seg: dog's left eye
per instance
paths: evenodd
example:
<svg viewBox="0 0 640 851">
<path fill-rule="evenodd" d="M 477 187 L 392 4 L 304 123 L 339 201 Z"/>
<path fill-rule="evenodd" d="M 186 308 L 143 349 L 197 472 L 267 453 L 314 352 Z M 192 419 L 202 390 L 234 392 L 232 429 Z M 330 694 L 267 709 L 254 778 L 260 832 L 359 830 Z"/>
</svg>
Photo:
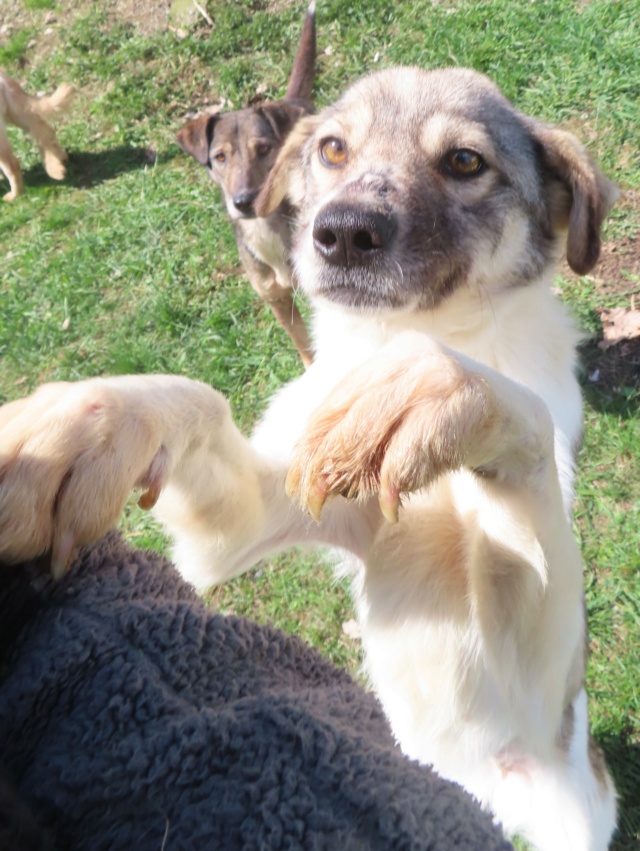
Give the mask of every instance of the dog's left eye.
<svg viewBox="0 0 640 851">
<path fill-rule="evenodd" d="M 319 150 L 321 158 L 324 164 L 330 167 L 342 166 L 347 160 L 347 151 L 346 147 L 342 141 L 335 137 L 330 137 L 321 141 Z"/>
<path fill-rule="evenodd" d="M 447 171 L 455 177 L 471 177 L 476 176 L 483 172 L 485 168 L 485 162 L 481 155 L 469 149 L 461 149 L 452 151 L 445 156 L 444 164 Z"/>
<path fill-rule="evenodd" d="M 256 151 L 259 156 L 266 156 L 271 150 L 271 146 L 267 144 L 261 144 L 256 147 Z"/>
</svg>

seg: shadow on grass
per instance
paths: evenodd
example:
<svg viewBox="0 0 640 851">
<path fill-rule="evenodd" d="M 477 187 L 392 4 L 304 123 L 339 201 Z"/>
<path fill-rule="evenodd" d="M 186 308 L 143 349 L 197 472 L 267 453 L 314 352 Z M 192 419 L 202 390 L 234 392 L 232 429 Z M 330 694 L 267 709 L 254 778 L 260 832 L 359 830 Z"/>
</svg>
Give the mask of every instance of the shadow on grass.
<svg viewBox="0 0 640 851">
<path fill-rule="evenodd" d="M 68 151 L 67 172 L 63 184 L 77 188 L 90 188 L 128 172 L 154 165 L 159 160 L 165 163 L 176 155 L 171 152 L 163 152 L 161 156 L 155 151 L 146 147 L 133 147 L 125 144 L 108 150 L 96 152 Z M 49 185 L 53 182 L 39 162 L 23 174 L 25 185 L 32 187 L 38 187 Z"/>
<path fill-rule="evenodd" d="M 599 340 L 595 339 L 590 340 L 581 346 L 579 352 L 582 369 L 581 382 L 586 401 L 597 411 L 616 414 L 625 419 L 635 418 L 640 411 L 640 338 L 621 341 L 604 350 L 599 347 Z"/>
<path fill-rule="evenodd" d="M 618 794 L 618 830 L 610 851 L 637 851 L 640 846 L 640 798 L 638 793 L 640 788 L 640 746 L 632 741 L 630 732 L 623 731 L 615 735 L 599 736 L 598 739 L 606 754 L 607 762 L 614 779 Z"/>
</svg>

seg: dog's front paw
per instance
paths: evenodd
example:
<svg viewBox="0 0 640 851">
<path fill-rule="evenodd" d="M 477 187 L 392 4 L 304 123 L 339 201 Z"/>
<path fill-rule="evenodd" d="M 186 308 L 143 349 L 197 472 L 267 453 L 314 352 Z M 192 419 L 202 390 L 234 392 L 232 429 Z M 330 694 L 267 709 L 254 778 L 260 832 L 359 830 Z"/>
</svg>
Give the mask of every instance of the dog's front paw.
<svg viewBox="0 0 640 851">
<path fill-rule="evenodd" d="M 382 513 L 391 522 L 397 522 L 401 496 L 423 487 L 445 472 L 463 465 L 473 431 L 481 431 L 489 414 L 485 382 L 437 346 L 424 344 L 406 353 L 378 356 L 349 375 L 322 404 L 297 447 L 287 481 L 287 492 L 298 499 L 317 520 L 328 496 L 338 494 L 350 498 L 366 499 L 377 493 Z"/>
<path fill-rule="evenodd" d="M 0 407 L 0 560 L 13 563 L 51 552 L 54 576 L 63 573 L 74 547 L 94 541 L 115 524 L 132 489 L 141 488 L 140 505 L 151 508 L 173 469 L 194 446 L 208 438 L 217 422 L 230 417 L 226 400 L 207 386 L 170 376 L 136 376 L 107 379 L 94 379 L 74 384 L 59 383 L 43 386 L 29 398 Z"/>
<path fill-rule="evenodd" d="M 66 173 L 66 168 L 64 162 L 66 160 L 67 156 L 64 150 L 57 154 L 53 154 L 49 152 L 45 152 L 44 159 L 44 166 L 47 173 L 52 179 L 59 180 L 63 180 Z"/>
</svg>

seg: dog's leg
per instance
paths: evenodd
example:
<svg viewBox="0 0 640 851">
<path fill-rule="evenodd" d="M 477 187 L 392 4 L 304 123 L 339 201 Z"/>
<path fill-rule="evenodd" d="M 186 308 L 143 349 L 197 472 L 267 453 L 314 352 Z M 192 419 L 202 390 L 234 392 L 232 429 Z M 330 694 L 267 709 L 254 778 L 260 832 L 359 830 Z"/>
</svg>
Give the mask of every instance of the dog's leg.
<svg viewBox="0 0 640 851">
<path fill-rule="evenodd" d="M 289 488 L 318 517 L 325 499 L 332 494 L 367 497 L 377 494 L 382 510 L 390 521 L 396 522 L 401 495 L 426 486 L 443 474 L 464 467 L 489 481 L 495 481 L 508 486 L 532 486 L 539 480 L 547 480 L 554 453 L 554 433 L 552 420 L 543 401 L 529 390 L 489 368 L 437 345 L 423 335 L 407 333 L 349 376 L 336 389 L 317 412 L 298 447 L 289 478 Z"/>
<path fill-rule="evenodd" d="M 239 252 L 248 278 L 254 290 L 269 306 L 274 316 L 290 338 L 300 355 L 304 365 L 308 367 L 313 359 L 312 347 L 304 321 L 295 302 L 292 288 L 278 284 L 274 270 L 254 257 L 244 243 L 241 234 L 238 239 Z"/>
<path fill-rule="evenodd" d="M 204 587 L 244 571 L 266 553 L 281 550 L 292 544 L 322 541 L 339 545 L 359 537 L 361 548 L 372 535 L 366 514 L 354 505 L 333 523 L 329 517 L 321 529 L 288 501 L 285 491 L 286 463 L 273 463 L 260 455 L 234 425 L 226 399 L 205 384 L 174 376 L 124 376 L 42 386 L 32 397 L 0 407 L 0 561 L 18 562 L 51 551 L 54 574 L 62 573 L 74 546 L 91 542 L 115 524 L 132 489 L 141 489 L 140 505 L 145 508 L 156 506 L 157 515 L 174 537 L 178 567 L 195 586 Z"/>
<path fill-rule="evenodd" d="M 10 185 L 10 191 L 3 196 L 6 201 L 14 200 L 17 196 L 23 192 L 23 185 L 20 165 L 17 159 L 14 155 L 6 132 L 2 126 L 0 126 L 0 168 L 7 178 Z"/>
<path fill-rule="evenodd" d="M 194 512 L 209 513 L 220 538 L 244 537 L 243 525 L 252 526 L 260 496 L 251 447 L 234 426 L 227 401 L 209 386 L 174 376 L 129 376 L 43 386 L 29 398 L 0 407 L 0 560 L 17 562 L 52 550 L 55 573 L 61 572 L 73 546 L 91 542 L 115 523 L 132 488 L 141 488 L 141 506 L 151 508 L 168 482 L 184 482 L 186 470 L 199 469 L 199 477 L 191 476 L 193 491 L 189 504 Z"/>
<path fill-rule="evenodd" d="M 292 290 L 283 288 L 276 284 L 269 292 L 266 300 L 276 319 L 288 334 L 299 353 L 305 367 L 309 367 L 313 360 L 312 349 L 307 330 L 303 319 L 295 302 Z"/>
<path fill-rule="evenodd" d="M 20 125 L 24 131 L 31 135 L 37 143 L 45 170 L 50 177 L 56 180 L 62 180 L 65 175 L 65 162 L 68 156 L 59 143 L 54 129 L 43 119 L 32 111 L 27 111 L 20 118 Z"/>
<path fill-rule="evenodd" d="M 318 519 L 338 495 L 364 500 L 377 493 L 381 509 L 392 525 L 379 529 L 359 592 L 364 644 L 370 676 L 403 749 L 461 783 L 483 801 L 511 831 L 521 832 L 543 851 L 604 851 L 615 822 L 615 793 L 605 767 L 589 755 L 589 738 L 584 691 L 569 688 L 584 637 L 580 556 L 563 505 L 554 456 L 554 427 L 544 402 L 526 388 L 477 363 L 410 334 L 350 375 L 323 403 L 298 446 L 287 486 Z M 577 722 L 564 746 L 559 742 L 568 695 Z M 461 682 L 450 686 L 455 700 L 444 685 L 459 670 L 465 671 Z M 452 732 L 442 750 L 438 744 L 439 725 Z M 469 640 L 481 663 L 476 670 L 467 657 Z M 415 672 L 428 672 L 436 684 L 415 682 Z M 423 492 L 400 509 L 401 495 Z M 458 755 L 450 736 L 466 743 Z M 457 640 L 456 623 L 468 624 Z M 440 671 L 448 653 L 450 664 Z M 458 720 L 451 716 L 462 705 Z"/>
<path fill-rule="evenodd" d="M 616 794 L 601 752 L 589 734 L 586 694 L 583 687 L 566 709 L 562 735 L 556 755 L 543 760 L 525 756 L 521 759 L 503 761 L 498 765 L 501 776 L 491 803 L 492 808 L 500 815 L 508 832 L 523 835 L 537 848 L 546 851 L 603 851 L 607 849 L 616 824 Z"/>
</svg>

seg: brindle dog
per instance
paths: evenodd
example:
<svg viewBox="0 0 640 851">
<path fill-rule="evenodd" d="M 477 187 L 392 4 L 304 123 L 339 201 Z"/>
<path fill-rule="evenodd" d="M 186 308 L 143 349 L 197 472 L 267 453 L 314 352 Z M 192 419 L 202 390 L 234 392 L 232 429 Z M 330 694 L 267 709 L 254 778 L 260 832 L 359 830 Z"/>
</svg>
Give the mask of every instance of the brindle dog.
<svg viewBox="0 0 640 851">
<path fill-rule="evenodd" d="M 266 218 L 256 218 L 253 204 L 275 162 L 278 152 L 297 120 L 314 111 L 310 101 L 315 69 L 315 2 L 308 8 L 298 49 L 284 99 L 224 114 L 204 114 L 187 123 L 177 134 L 178 145 L 208 169 L 210 177 L 221 187 L 227 210 L 232 220 L 240 256 L 248 278 L 255 291 L 270 307 L 276 318 L 289 335 L 306 366 L 312 362 L 312 351 L 306 328 L 293 297 L 294 282 L 289 259 L 295 211 L 285 202 Z"/>
</svg>

